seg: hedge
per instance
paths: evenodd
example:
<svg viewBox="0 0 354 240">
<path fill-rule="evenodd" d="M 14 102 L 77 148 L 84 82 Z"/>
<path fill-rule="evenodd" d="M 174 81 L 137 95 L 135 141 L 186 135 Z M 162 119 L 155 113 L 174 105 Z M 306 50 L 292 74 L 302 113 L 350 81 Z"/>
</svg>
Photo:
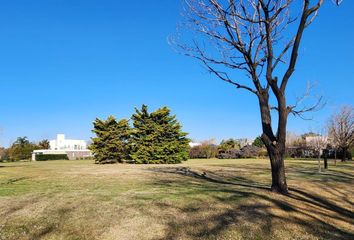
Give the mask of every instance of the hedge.
<svg viewBox="0 0 354 240">
<path fill-rule="evenodd" d="M 40 155 L 36 155 L 36 160 L 39 161 L 56 160 L 68 160 L 68 158 L 67 154 L 38 154 Z"/>
</svg>

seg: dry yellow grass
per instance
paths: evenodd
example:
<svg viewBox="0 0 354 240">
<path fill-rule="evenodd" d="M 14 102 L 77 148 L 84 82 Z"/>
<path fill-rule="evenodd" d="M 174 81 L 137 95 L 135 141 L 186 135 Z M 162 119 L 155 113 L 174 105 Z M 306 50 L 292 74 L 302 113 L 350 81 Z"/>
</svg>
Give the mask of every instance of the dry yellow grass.
<svg viewBox="0 0 354 240">
<path fill-rule="evenodd" d="M 318 174 L 316 161 L 306 160 L 286 160 L 290 196 L 282 196 L 272 193 L 268 189 L 270 182 L 269 164 L 267 160 L 258 159 L 232 160 L 218 160 L 191 160 L 179 165 L 95 165 L 90 161 L 66 161 L 11 163 L 0 163 L 0 239 L 148 239 L 310 239 L 354 239 L 353 189 L 354 175 L 354 162 L 341 163 L 336 167 L 330 165 L 330 170 Z"/>
</svg>

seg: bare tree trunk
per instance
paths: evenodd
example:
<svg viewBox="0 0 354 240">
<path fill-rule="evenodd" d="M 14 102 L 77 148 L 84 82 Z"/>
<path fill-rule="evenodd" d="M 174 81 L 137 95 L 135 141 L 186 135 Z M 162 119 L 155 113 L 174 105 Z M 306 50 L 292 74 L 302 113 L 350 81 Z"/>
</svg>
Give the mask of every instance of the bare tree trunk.
<svg viewBox="0 0 354 240">
<path fill-rule="evenodd" d="M 328 169 L 328 160 L 326 156 L 324 159 L 324 168 L 327 169 Z"/>
<path fill-rule="evenodd" d="M 327 148 L 323 150 L 324 164 L 324 168 L 325 170 L 328 169 L 328 159 L 329 151 Z"/>
<path fill-rule="evenodd" d="M 335 157 L 334 161 L 334 165 L 337 166 L 337 149 L 335 149 L 335 155 L 334 159 Z"/>
<path fill-rule="evenodd" d="M 262 140 L 267 148 L 268 154 L 270 158 L 272 177 L 272 182 L 271 191 L 283 194 L 288 194 L 288 189 L 286 181 L 285 168 L 284 162 L 285 150 L 286 128 L 287 116 L 285 104 L 285 100 L 279 104 L 279 114 L 278 133 L 275 137 L 272 127 L 271 122 L 271 117 L 269 105 L 269 96 L 267 92 L 263 92 L 263 93 L 259 95 L 259 103 L 261 112 L 262 130 L 263 128 Z"/>
<path fill-rule="evenodd" d="M 346 157 L 347 149 L 343 147 L 342 150 L 342 157 L 341 161 L 344 162 L 346 161 Z"/>
<path fill-rule="evenodd" d="M 284 154 L 283 154 L 279 152 L 275 149 L 271 150 L 268 150 L 270 158 L 272 175 L 272 182 L 271 191 L 283 194 L 287 194 L 288 193 L 288 189 L 286 179 L 285 171 L 284 158 Z"/>
<path fill-rule="evenodd" d="M 321 161 L 320 154 L 318 154 L 318 171 L 321 172 Z"/>
</svg>

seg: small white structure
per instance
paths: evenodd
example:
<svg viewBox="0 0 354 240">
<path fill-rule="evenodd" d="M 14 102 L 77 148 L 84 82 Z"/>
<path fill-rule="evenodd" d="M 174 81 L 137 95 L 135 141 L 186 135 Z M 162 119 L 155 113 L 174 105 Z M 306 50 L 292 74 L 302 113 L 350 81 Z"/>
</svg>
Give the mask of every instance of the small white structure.
<svg viewBox="0 0 354 240">
<path fill-rule="evenodd" d="M 67 154 L 67 155 L 70 160 L 74 160 L 80 158 L 92 157 L 92 155 L 91 151 L 87 149 L 87 145 L 86 141 L 82 140 L 80 140 L 66 139 L 64 134 L 57 134 L 57 138 L 54 140 L 50 140 L 50 149 L 40 150 L 34 150 L 32 153 L 32 160 L 36 162 L 36 156 L 39 155 L 65 154 Z"/>
<path fill-rule="evenodd" d="M 53 150 L 61 150 L 65 151 L 74 150 L 85 150 L 87 149 L 87 145 L 85 141 L 83 140 L 79 140 L 65 139 L 65 135 L 63 134 L 57 134 L 57 138 L 55 140 L 51 140 L 50 143 L 50 149 Z"/>
<path fill-rule="evenodd" d="M 203 145 L 201 144 L 203 143 L 194 142 L 190 142 L 189 145 L 191 148 L 199 146 Z"/>
</svg>

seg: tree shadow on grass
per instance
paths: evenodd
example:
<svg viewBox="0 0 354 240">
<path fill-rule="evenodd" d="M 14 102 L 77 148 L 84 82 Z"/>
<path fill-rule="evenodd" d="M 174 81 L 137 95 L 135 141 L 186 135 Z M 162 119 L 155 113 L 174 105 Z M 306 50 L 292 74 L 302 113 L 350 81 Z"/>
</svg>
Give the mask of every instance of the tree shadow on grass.
<svg viewBox="0 0 354 240">
<path fill-rule="evenodd" d="M 24 167 L 22 165 L 0 165 L 0 168 L 11 168 Z"/>
<path fill-rule="evenodd" d="M 29 178 L 27 177 L 20 177 L 18 178 L 12 178 L 2 182 L 0 182 L 0 185 L 14 184 L 15 183 L 23 180 L 27 180 Z"/>
<path fill-rule="evenodd" d="M 354 214 L 353 212 L 349 210 L 339 206 L 321 197 L 314 194 L 311 194 L 307 192 L 303 191 L 299 189 L 289 188 L 290 193 L 288 197 L 299 201 L 308 203 L 315 206 L 337 213 L 339 216 L 346 217 L 353 220 L 354 218 Z"/>
<path fill-rule="evenodd" d="M 343 183 L 347 183 L 349 184 L 354 182 L 354 175 L 353 175 L 349 173 L 339 172 L 333 171 L 323 170 L 319 174 L 318 169 L 310 170 L 306 170 L 299 168 L 290 167 L 288 170 L 295 173 L 295 175 L 300 176 L 298 177 L 308 179 L 312 181 L 322 182 L 332 182 Z"/>
<path fill-rule="evenodd" d="M 166 167 L 160 168 L 156 167 L 149 170 L 160 173 L 175 174 L 179 175 L 192 177 L 194 178 L 203 180 L 214 183 L 230 185 L 235 185 L 243 187 L 247 187 L 259 189 L 268 190 L 269 188 L 268 186 L 260 184 L 249 179 L 238 176 L 234 176 L 230 179 L 220 176 L 214 172 L 210 171 L 200 171 L 192 170 L 191 168 L 187 167 Z"/>
<path fill-rule="evenodd" d="M 285 236 L 279 234 L 279 224 L 283 225 L 283 230 L 288 234 L 286 237 L 291 239 L 303 237 L 308 234 L 321 239 L 354 239 L 354 217 L 352 209 L 347 209 L 318 195 L 298 189 L 290 189 L 289 196 L 283 196 L 271 193 L 268 186 L 257 183 L 249 179 L 241 177 L 224 178 L 214 172 L 202 172 L 183 167 L 173 167 L 169 168 L 154 168 L 149 170 L 159 173 L 178 175 L 183 177 L 167 181 L 158 179 L 153 183 L 155 187 L 159 186 L 172 189 L 198 188 L 199 193 L 208 193 L 209 200 L 198 200 L 197 204 L 184 204 L 178 207 L 174 204 L 162 203 L 155 200 L 154 204 L 162 211 L 172 212 L 177 210 L 183 218 L 176 216 L 169 219 L 167 232 L 163 239 L 216 239 L 220 236 L 232 240 L 235 235 L 228 235 L 230 231 L 243 239 L 281 239 Z M 187 194 L 195 194 L 195 191 L 183 191 L 184 197 L 193 197 Z M 350 230 L 335 223 L 348 223 Z M 214 207 L 218 204 L 223 204 L 224 208 Z M 340 195 L 340 192 L 333 191 L 332 194 Z M 209 203 L 212 198 L 213 205 Z M 326 221 L 330 219 L 335 221 Z"/>
</svg>

